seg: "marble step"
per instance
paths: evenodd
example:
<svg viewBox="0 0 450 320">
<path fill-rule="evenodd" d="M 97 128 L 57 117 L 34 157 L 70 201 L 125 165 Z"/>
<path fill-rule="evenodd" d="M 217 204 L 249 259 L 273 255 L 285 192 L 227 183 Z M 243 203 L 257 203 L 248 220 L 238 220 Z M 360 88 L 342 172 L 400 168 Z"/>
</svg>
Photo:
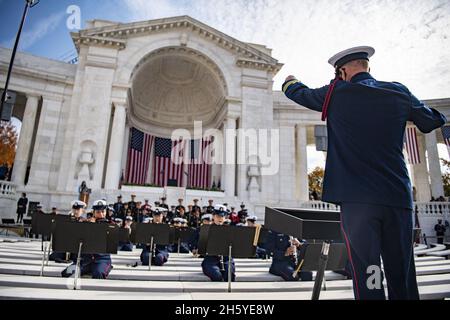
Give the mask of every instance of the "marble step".
<svg viewBox="0 0 450 320">
<path fill-rule="evenodd" d="M 151 272 L 146 268 L 141 269 L 131 268 L 124 270 L 114 268 L 109 275 L 107 279 L 129 280 L 152 281 L 211 281 L 202 272 L 200 268 L 195 271 L 168 271 L 161 267 L 152 266 Z M 253 282 L 261 281 L 263 282 L 284 281 L 279 277 L 268 273 L 268 270 L 256 272 L 252 271 L 243 271 L 238 269 L 236 272 L 236 281 L 243 282 Z M 40 275 L 41 267 L 37 265 L 2 264 L 0 266 L 0 274 L 27 275 Z M 66 267 L 62 266 L 46 266 L 44 270 L 44 276 L 53 277 L 61 277 L 61 271 Z M 325 276 L 327 280 L 343 280 L 343 276 L 330 271 L 326 271 Z"/>
<path fill-rule="evenodd" d="M 218 292 L 194 292 L 190 293 L 168 292 L 128 292 L 125 294 L 120 291 L 75 290 L 48 289 L 38 288 L 22 288 L 0 287 L 0 299 L 49 299 L 56 300 L 60 299 L 69 300 L 171 300 L 175 301 L 192 300 L 218 300 L 222 301 L 235 300 L 250 300 L 259 304 L 263 301 L 270 300 L 311 300 L 311 292 L 278 292 L 277 294 L 261 292 L 253 292 L 251 295 L 246 292 L 226 292 L 222 293 Z M 444 299 L 450 297 L 450 286 L 446 285 L 437 285 L 419 288 L 420 298 L 424 300 L 431 299 Z M 352 290 L 331 290 L 329 291 L 321 291 L 320 300 L 350 300 L 354 299 Z"/>
<path fill-rule="evenodd" d="M 206 282 L 199 283 L 195 282 L 152 281 L 114 280 L 102 280 L 83 278 L 79 282 L 80 290 L 92 290 L 107 291 L 109 290 L 131 292 L 129 291 L 150 292 L 160 291 L 175 292 L 215 292 L 226 291 L 228 283 Z M 9 287 L 22 287 L 56 289 L 73 289 L 73 278 L 66 279 L 62 278 L 30 276 L 4 275 L 0 275 L 0 286 Z M 236 282 L 232 284 L 233 292 L 256 292 L 260 291 L 269 292 L 283 292 L 312 291 L 314 282 L 300 282 Z M 445 284 L 450 285 L 450 277 L 447 275 L 429 275 L 427 276 L 418 276 L 418 287 Z M 326 282 L 327 290 L 352 290 L 352 280 L 336 280 Z"/>
</svg>

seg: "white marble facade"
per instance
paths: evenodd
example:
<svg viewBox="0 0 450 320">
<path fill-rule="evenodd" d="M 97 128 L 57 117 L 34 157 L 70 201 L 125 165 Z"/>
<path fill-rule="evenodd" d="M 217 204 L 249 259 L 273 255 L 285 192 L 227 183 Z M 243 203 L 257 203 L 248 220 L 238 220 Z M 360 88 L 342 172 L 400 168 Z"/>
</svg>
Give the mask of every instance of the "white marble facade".
<svg viewBox="0 0 450 320">
<path fill-rule="evenodd" d="M 170 137 L 172 130 L 179 128 L 192 129 L 194 121 L 202 121 L 204 129 L 279 129 L 279 169 L 276 174 L 263 176 L 249 183 L 248 174 L 254 170 L 245 164 L 213 166 L 213 177 L 221 180 L 224 192 L 186 191 L 186 203 L 197 197 L 205 204 L 208 198 L 238 206 L 242 200 L 257 214 L 262 216 L 266 205 L 279 206 L 297 206 L 308 200 L 307 163 L 307 145 L 314 144 L 313 127 L 322 124 L 319 114 L 300 107 L 285 98 L 281 91 L 272 91 L 273 79 L 283 65 L 271 56 L 271 50 L 262 45 L 241 42 L 187 16 L 124 24 L 99 20 L 90 21 L 87 28 L 71 35 L 79 53 L 79 63 L 74 65 L 21 53 L 17 55 L 10 88 L 26 98 L 22 106 L 22 127 L 12 179 L 18 192 L 25 191 L 31 201 L 40 201 L 46 211 L 52 206 L 68 210 L 70 201 L 78 196 L 77 189 L 83 179 L 93 191 L 92 198 L 105 197 L 112 203 L 120 193 L 126 199 L 133 191 L 141 199 L 157 200 L 164 192 L 163 188 L 118 188 L 121 172 L 125 170 L 129 127 L 135 127 L 159 137 Z M 436 142 L 443 140 L 439 132 L 418 136 L 423 153 L 427 149 L 429 169 L 425 162 L 413 168 L 419 201 L 428 201 L 431 195 L 443 196 Z M 0 47 L 0 82 L 4 84 L 7 65 L 12 51 Z M 450 117 L 450 100 L 428 101 Z M 26 185 L 25 178 L 28 166 L 30 171 Z M 243 149 L 237 148 L 237 157 L 241 155 Z M 14 216 L 15 207 L 10 210 Z"/>
</svg>

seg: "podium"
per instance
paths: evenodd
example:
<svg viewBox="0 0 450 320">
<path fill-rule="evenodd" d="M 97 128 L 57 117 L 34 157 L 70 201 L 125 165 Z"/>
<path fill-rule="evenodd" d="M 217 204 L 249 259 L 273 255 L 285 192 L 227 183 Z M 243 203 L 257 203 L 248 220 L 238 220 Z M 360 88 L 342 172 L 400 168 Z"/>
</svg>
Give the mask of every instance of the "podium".
<svg viewBox="0 0 450 320">
<path fill-rule="evenodd" d="M 212 225 L 203 225 L 200 229 L 198 248 L 198 252 L 202 255 L 223 256 L 228 256 L 229 260 L 228 267 L 228 292 L 231 292 L 231 263 L 232 258 L 246 258 L 253 257 L 256 252 L 256 246 L 258 242 L 260 227 L 255 227 Z"/>
<path fill-rule="evenodd" d="M 168 224 L 144 223 L 132 223 L 132 230 L 130 239 L 134 243 L 139 243 L 146 244 L 150 243 L 151 256 L 149 260 L 149 272 L 151 269 L 151 264 L 155 249 L 156 245 L 170 245 L 170 227 Z"/>
<path fill-rule="evenodd" d="M 324 274 L 326 270 L 336 270 L 345 268 L 347 257 L 347 251 L 342 237 L 339 212 L 331 211 L 320 211 L 304 209 L 294 209 L 274 208 L 266 207 L 265 214 L 265 228 L 310 242 L 307 246 L 304 259 L 299 265 L 295 273 L 301 268 L 306 271 L 317 271 L 312 296 L 312 300 L 319 300 L 321 288 L 324 281 Z"/>
</svg>

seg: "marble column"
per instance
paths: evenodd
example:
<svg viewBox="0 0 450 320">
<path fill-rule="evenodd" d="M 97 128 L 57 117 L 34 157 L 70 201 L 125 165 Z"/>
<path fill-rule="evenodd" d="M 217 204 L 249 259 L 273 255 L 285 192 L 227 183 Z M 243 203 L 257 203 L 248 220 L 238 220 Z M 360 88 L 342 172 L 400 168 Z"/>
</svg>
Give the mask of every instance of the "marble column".
<svg viewBox="0 0 450 320">
<path fill-rule="evenodd" d="M 118 104 L 115 107 L 109 150 L 108 160 L 107 167 L 105 183 L 105 189 L 109 190 L 113 190 L 118 188 L 120 180 L 121 174 L 122 154 L 124 145 L 124 141 L 126 118 L 126 106 Z"/>
<path fill-rule="evenodd" d="M 425 135 L 425 142 L 428 158 L 428 164 L 430 177 L 431 187 L 431 195 L 436 198 L 441 197 L 439 196 L 444 196 L 444 191 L 443 186 L 442 175 L 439 156 L 438 152 L 436 132 L 432 131 L 431 133 Z"/>
<path fill-rule="evenodd" d="M 229 117 L 225 121 L 223 126 L 224 136 L 224 157 L 223 155 L 224 162 L 222 166 L 221 186 L 225 193 L 228 197 L 235 197 L 235 185 L 236 169 L 237 165 L 236 160 L 236 140 L 235 136 L 236 132 L 236 119 Z"/>
<path fill-rule="evenodd" d="M 306 126 L 302 125 L 297 125 L 296 128 L 296 163 L 296 196 L 297 200 L 302 201 L 309 201 L 309 186 L 308 182 L 307 161 L 307 130 Z"/>
<path fill-rule="evenodd" d="M 419 152 L 420 159 L 421 163 L 412 166 L 413 168 L 414 184 L 412 184 L 416 187 L 417 193 L 417 202 L 429 202 L 431 198 L 430 184 L 429 177 L 425 155 L 425 140 L 423 135 L 417 132 L 417 137 Z"/>
<path fill-rule="evenodd" d="M 17 147 L 16 152 L 14 163 L 14 168 L 12 174 L 12 180 L 16 185 L 20 186 L 24 185 L 24 182 L 29 158 L 31 149 L 31 144 L 35 123 L 39 101 L 39 97 L 36 95 L 28 95 L 21 127 L 20 135 Z"/>
</svg>

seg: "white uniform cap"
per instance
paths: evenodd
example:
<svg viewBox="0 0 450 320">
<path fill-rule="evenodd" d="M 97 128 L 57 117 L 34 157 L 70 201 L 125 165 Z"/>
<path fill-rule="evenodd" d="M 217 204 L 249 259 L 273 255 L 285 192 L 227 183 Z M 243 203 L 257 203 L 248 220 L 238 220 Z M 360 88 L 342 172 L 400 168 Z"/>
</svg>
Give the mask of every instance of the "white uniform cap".
<svg viewBox="0 0 450 320">
<path fill-rule="evenodd" d="M 357 47 L 350 48 L 336 54 L 328 60 L 329 65 L 330 63 L 334 68 L 339 68 L 351 61 L 363 59 L 367 60 L 374 55 L 375 51 L 374 47 L 366 46 L 359 46 Z"/>
</svg>

